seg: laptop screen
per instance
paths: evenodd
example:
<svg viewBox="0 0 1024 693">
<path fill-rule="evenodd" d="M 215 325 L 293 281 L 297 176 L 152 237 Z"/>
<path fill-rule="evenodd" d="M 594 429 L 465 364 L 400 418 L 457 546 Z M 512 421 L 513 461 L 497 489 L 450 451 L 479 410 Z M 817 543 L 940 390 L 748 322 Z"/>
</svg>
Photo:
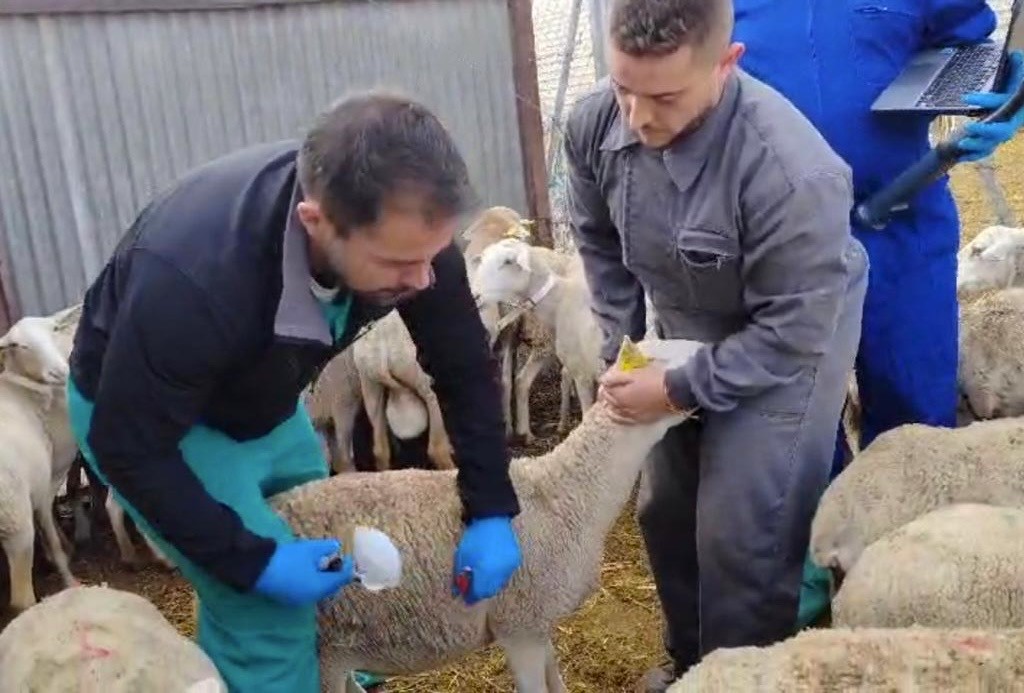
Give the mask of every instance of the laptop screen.
<svg viewBox="0 0 1024 693">
<path fill-rule="evenodd" d="M 993 82 L 993 89 L 999 91 L 1005 90 L 1008 77 L 1008 54 L 1015 50 L 1024 50 L 1024 10 L 1024 0 L 1014 0 L 1011 10 L 999 66 Z"/>
</svg>

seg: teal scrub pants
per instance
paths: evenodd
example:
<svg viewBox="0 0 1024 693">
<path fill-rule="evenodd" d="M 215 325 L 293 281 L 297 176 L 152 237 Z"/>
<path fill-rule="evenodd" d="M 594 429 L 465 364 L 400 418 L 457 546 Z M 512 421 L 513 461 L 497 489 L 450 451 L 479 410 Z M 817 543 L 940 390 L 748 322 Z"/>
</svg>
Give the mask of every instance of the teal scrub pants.
<svg viewBox="0 0 1024 693">
<path fill-rule="evenodd" d="M 189 561 L 161 538 L 138 512 L 111 486 L 111 491 L 138 527 L 166 553 L 193 587 L 199 597 L 198 644 L 213 661 L 231 693 L 319 693 L 320 681 L 316 642 L 317 630 L 315 606 L 297 607 L 287 606 L 255 593 L 241 593 L 219 581 Z M 287 524 L 271 510 L 265 499 L 300 484 L 327 476 L 327 464 L 309 416 L 300 402 L 294 415 L 260 439 L 238 442 L 213 429 L 195 425 L 178 444 L 185 461 L 214 499 L 232 508 L 250 531 L 285 543 L 295 538 Z M 93 407 L 69 379 L 68 400 L 71 427 L 86 460 L 104 483 L 108 483 L 97 465 L 87 442 Z"/>
</svg>

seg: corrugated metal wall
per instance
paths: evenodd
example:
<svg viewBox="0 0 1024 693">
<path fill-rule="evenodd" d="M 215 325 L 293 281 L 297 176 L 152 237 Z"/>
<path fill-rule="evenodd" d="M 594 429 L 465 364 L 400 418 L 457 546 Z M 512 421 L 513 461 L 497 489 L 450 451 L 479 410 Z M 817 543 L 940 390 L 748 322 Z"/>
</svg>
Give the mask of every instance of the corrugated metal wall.
<svg viewBox="0 0 1024 693">
<path fill-rule="evenodd" d="M 13 302 L 23 314 L 49 313 L 77 300 L 148 196 L 187 169 L 218 154 L 258 141 L 299 136 L 316 112 L 347 89 L 380 86 L 400 88 L 431 106 L 457 138 L 484 204 L 505 204 L 527 213 L 513 71 L 509 10 L 505 0 L 419 0 L 398 2 L 334 2 L 232 10 L 0 17 L 0 228 Z"/>
</svg>

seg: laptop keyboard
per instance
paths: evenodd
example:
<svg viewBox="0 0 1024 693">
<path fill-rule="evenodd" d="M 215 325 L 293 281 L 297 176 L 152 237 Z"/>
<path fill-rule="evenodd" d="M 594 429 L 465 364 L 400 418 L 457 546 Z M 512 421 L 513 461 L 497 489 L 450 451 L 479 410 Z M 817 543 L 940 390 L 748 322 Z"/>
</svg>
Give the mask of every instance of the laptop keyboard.
<svg viewBox="0 0 1024 693">
<path fill-rule="evenodd" d="M 964 107 L 962 97 L 965 93 L 982 90 L 998 69 L 1000 54 L 999 48 L 991 44 L 979 44 L 960 47 L 924 92 L 918 102 L 918 107 Z"/>
</svg>

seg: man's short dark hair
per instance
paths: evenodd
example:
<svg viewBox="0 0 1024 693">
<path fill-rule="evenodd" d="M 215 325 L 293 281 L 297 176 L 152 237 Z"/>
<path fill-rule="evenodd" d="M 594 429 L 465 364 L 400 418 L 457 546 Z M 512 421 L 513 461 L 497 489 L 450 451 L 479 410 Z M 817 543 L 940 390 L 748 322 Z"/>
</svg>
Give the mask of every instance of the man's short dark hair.
<svg viewBox="0 0 1024 693">
<path fill-rule="evenodd" d="M 733 21 L 732 0 L 614 0 L 610 11 L 609 32 L 614 45 L 621 51 L 632 56 L 660 56 L 672 54 L 684 46 L 689 46 L 697 51 L 720 39 L 724 33 L 726 41 L 731 36 Z"/>
<path fill-rule="evenodd" d="M 459 215 L 471 206 L 473 195 L 466 165 L 453 140 L 438 118 L 422 104 L 401 95 L 370 90 L 341 98 L 319 116 L 303 142 L 298 158 L 298 177 L 304 193 L 318 201 L 326 216 L 343 235 L 353 228 L 376 223 L 385 202 L 396 195 L 410 193 L 423 203 L 423 213 L 429 220 Z"/>
</svg>

